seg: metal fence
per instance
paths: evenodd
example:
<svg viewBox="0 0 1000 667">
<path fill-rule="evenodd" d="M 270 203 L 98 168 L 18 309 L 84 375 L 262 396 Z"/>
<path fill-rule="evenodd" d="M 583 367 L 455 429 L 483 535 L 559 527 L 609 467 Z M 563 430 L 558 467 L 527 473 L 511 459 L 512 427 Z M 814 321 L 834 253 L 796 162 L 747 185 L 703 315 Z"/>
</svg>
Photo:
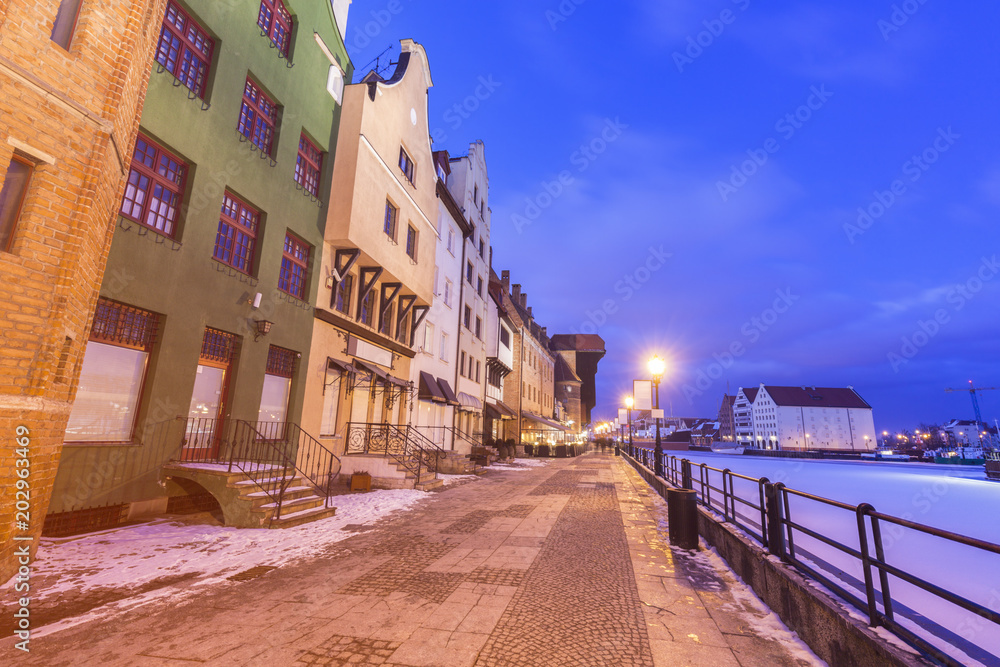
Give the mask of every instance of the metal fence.
<svg viewBox="0 0 1000 667">
<path fill-rule="evenodd" d="M 969 658 L 988 665 L 1000 664 L 994 639 L 987 648 L 976 639 L 1000 637 L 1000 612 L 930 581 L 926 574 L 918 574 L 903 564 L 891 562 L 886 553 L 886 524 L 969 550 L 966 554 L 985 553 L 1000 556 L 1000 545 L 958 534 L 876 511 L 871 504 L 852 505 L 786 487 L 783 483 L 747 476 L 667 454 L 663 458 L 665 480 L 677 487 L 695 490 L 699 503 L 736 526 L 772 554 L 816 580 L 853 607 L 867 615 L 870 627 L 885 627 L 926 656 L 940 664 L 958 667 L 968 664 Z M 945 605 L 966 615 L 960 628 L 947 627 L 898 600 L 898 590 L 905 586 L 920 591 L 924 604 Z M 638 447 L 633 453 L 635 461 L 653 471 L 654 451 Z M 855 525 L 849 538 L 834 534 L 833 525 L 843 525 L 840 516 Z M 822 507 L 833 520 L 809 523 L 812 507 Z M 1000 571 L 1000 558 L 991 570 Z M 961 567 L 960 562 L 940 565 Z"/>
</svg>

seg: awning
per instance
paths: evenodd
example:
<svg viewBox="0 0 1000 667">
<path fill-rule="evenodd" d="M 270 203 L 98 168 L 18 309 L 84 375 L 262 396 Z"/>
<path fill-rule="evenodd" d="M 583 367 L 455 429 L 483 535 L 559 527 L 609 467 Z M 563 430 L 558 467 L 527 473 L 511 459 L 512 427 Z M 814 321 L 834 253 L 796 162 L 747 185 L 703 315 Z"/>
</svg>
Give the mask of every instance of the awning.
<svg viewBox="0 0 1000 667">
<path fill-rule="evenodd" d="M 431 401 L 441 403 L 446 403 L 447 399 L 441 390 L 437 380 L 428 372 L 420 371 L 419 392 L 418 396 L 420 400 Z"/>
<path fill-rule="evenodd" d="M 331 358 L 327 358 L 328 366 L 328 370 L 332 370 L 352 374 L 356 374 L 357 370 L 356 368 L 348 363 Z"/>
<path fill-rule="evenodd" d="M 553 420 L 535 414 L 525 410 L 522 410 L 522 416 L 527 419 L 538 423 L 551 429 L 554 429 L 565 432 L 570 432 L 570 428 Z"/>
<path fill-rule="evenodd" d="M 472 411 L 482 410 L 482 404 L 479 399 L 461 391 L 458 395 L 458 399 L 460 404 L 460 409 Z"/>
<path fill-rule="evenodd" d="M 516 413 L 500 401 L 495 403 L 487 401 L 484 407 L 486 414 L 495 420 L 502 420 L 513 419 L 516 415 Z"/>
<path fill-rule="evenodd" d="M 361 359 L 354 359 L 355 366 L 360 370 L 375 376 L 380 380 L 404 388 L 410 386 L 408 381 L 391 375 L 380 369 L 376 366 L 360 360 Z"/>
<path fill-rule="evenodd" d="M 438 384 L 449 405 L 455 406 L 459 406 L 460 404 L 458 399 L 447 380 L 438 377 Z"/>
</svg>

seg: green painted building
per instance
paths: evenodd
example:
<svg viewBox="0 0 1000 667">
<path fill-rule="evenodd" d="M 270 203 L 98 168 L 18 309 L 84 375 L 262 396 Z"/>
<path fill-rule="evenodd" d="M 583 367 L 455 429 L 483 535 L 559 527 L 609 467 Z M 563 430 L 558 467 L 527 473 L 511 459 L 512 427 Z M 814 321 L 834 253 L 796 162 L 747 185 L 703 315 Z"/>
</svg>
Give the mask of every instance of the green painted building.
<svg viewBox="0 0 1000 667">
<path fill-rule="evenodd" d="M 298 432 L 316 299 L 322 282 L 319 270 L 344 85 L 353 75 L 343 40 L 348 2 L 307 0 L 168 0 L 133 156 L 121 156 L 129 181 L 119 215 L 82 368 L 80 388 L 67 431 L 45 530 L 54 535 L 104 527 L 197 502 L 194 491 L 162 476 L 162 466 L 171 459 L 209 459 L 237 419 L 261 431 Z"/>
</svg>

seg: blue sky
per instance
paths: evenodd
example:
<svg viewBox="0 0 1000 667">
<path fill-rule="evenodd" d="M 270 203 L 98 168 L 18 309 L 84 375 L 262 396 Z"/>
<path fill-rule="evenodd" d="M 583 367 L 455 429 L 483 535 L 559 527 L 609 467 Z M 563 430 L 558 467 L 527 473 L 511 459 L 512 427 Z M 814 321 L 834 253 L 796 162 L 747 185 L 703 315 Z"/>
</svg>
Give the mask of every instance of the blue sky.
<svg viewBox="0 0 1000 667">
<path fill-rule="evenodd" d="M 760 384 L 852 386 L 873 405 L 878 430 L 973 416 L 968 394 L 944 394 L 945 387 L 1000 386 L 1000 139 L 996 128 L 1000 110 L 1000 7 L 985 3 L 908 2 L 761 2 L 757 0 L 575 1 L 479 3 L 454 0 L 356 0 L 348 22 L 348 49 L 358 69 L 403 37 L 425 45 L 431 65 L 430 117 L 437 147 L 464 154 L 470 141 L 485 140 L 490 177 L 495 271 L 509 269 L 548 332 L 599 332 L 608 346 L 598 377 L 598 416 L 611 416 L 654 351 L 669 359 L 660 402 L 679 415 L 714 416 L 725 389 Z M 1000 390 L 982 394 L 985 418 L 1000 418 Z"/>
</svg>

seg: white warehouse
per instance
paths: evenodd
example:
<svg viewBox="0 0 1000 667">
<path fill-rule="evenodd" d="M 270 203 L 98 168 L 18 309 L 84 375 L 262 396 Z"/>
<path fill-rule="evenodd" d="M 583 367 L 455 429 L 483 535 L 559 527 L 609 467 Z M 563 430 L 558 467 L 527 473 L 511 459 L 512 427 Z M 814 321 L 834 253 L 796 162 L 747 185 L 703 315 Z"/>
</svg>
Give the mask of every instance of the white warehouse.
<svg viewBox="0 0 1000 667">
<path fill-rule="evenodd" d="M 876 447 L 876 438 L 872 408 L 852 387 L 833 388 L 767 386 L 762 383 L 751 400 L 752 426 L 752 447 L 763 449 L 869 451 Z M 753 391 L 740 392 L 748 397 Z"/>
</svg>

